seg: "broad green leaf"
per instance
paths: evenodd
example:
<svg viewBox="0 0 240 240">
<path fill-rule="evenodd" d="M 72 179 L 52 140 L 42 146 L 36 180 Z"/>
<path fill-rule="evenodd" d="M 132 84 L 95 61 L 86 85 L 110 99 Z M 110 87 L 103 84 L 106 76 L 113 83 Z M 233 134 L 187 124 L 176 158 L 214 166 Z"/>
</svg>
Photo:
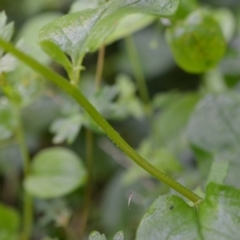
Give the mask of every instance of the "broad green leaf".
<svg viewBox="0 0 240 240">
<path fill-rule="evenodd" d="M 223 56 L 225 52 L 226 46 L 225 40 L 222 32 L 220 27 L 218 23 L 212 15 L 212 13 L 206 10 L 197 10 L 189 15 L 185 21 L 179 23 L 168 29 L 166 36 L 168 42 L 171 48 L 174 57 L 178 65 L 188 72 L 195 73 L 201 73 L 206 71 L 216 66 L 216 65 Z"/>
<path fill-rule="evenodd" d="M 238 240 L 240 235 L 240 230 L 239 226 L 240 222 L 240 214 L 239 216 L 240 208 L 239 202 L 240 196 L 240 191 L 234 188 L 228 186 L 224 186 L 218 185 L 214 183 L 210 183 L 207 188 L 206 199 L 200 204 L 199 211 L 198 215 L 202 238 L 205 240 L 224 240 L 229 239 L 234 240 Z"/>
<path fill-rule="evenodd" d="M 208 179 L 207 183 L 214 182 L 219 184 L 223 184 L 225 179 L 226 178 L 228 173 L 229 163 L 227 161 L 223 161 L 217 161 L 213 162 Z"/>
<path fill-rule="evenodd" d="M 14 30 L 14 24 L 12 22 L 8 24 L 7 23 L 7 17 L 4 11 L 3 11 L 1 12 L 0 13 L 0 34 L 1 38 L 7 41 L 9 41 L 11 38 L 13 34 Z M 0 48 L 0 57 L 2 56 L 3 52 L 2 48 L 1 50 Z"/>
<path fill-rule="evenodd" d="M 89 237 L 89 240 L 106 240 L 106 238 L 104 234 L 100 234 L 99 232 L 95 231 L 91 233 Z"/>
<path fill-rule="evenodd" d="M 132 14 L 130 15 L 125 17 L 121 20 L 119 22 L 116 28 L 112 34 L 107 38 L 106 43 L 111 43 L 115 41 L 125 37 L 132 34 L 137 31 L 147 26 L 153 22 L 155 18 L 156 17 L 146 15 L 144 14 Z"/>
<path fill-rule="evenodd" d="M 0 100 L 0 140 L 3 140 L 12 137 L 14 133 L 15 128 L 17 123 L 14 116 L 13 111 L 12 113 L 10 102 L 6 99 L 4 98 Z"/>
<path fill-rule="evenodd" d="M 17 236 L 20 224 L 20 219 L 18 213 L 14 210 L 1 204 L 0 205 L 0 239 L 3 240 L 16 240 L 18 239 Z"/>
<path fill-rule="evenodd" d="M 62 196 L 67 194 L 71 192 L 83 184 L 86 178 L 86 171 L 78 156 L 73 152 L 67 149 L 60 147 L 54 147 L 42 151 L 39 153 L 37 155 L 33 160 L 31 171 L 24 183 L 24 187 L 28 193 L 35 197 L 40 198 L 54 198 Z"/>
<path fill-rule="evenodd" d="M 104 43 L 117 26 L 119 21 L 128 14 L 141 13 L 159 16 L 170 16 L 174 14 L 179 4 L 179 0 L 158 0 L 160 1 L 152 0 L 148 1 L 144 0 L 137 1 L 133 0 L 116 0 L 107 2 L 96 9 L 90 9 L 66 15 L 49 24 L 41 29 L 40 34 L 40 41 L 47 40 L 51 40 L 56 44 L 66 53 L 71 56 L 74 66 L 79 65 L 86 52 L 95 50 Z"/>
<path fill-rule="evenodd" d="M 124 235 L 122 231 L 119 232 L 115 235 L 113 240 L 124 240 Z"/>
<path fill-rule="evenodd" d="M 132 14 L 130 15 L 125 17 L 121 20 L 119 22 L 115 30 L 114 31 L 106 41 L 106 43 L 110 43 L 133 33 L 145 27 L 151 23 L 152 23 L 155 18 L 151 16 L 149 16 L 142 14 Z M 70 9 L 70 13 L 82 11 L 88 9 L 95 9 L 105 2 L 103 1 L 105 0 L 80 0 L 73 3 Z"/>
<path fill-rule="evenodd" d="M 217 161 L 222 160 L 229 161 L 229 172 L 225 182 L 236 186 L 239 186 L 240 175 L 236 173 L 240 170 L 240 164 L 239 160 L 240 154 L 239 147 L 240 149 L 240 124 L 239 126 L 240 118 L 240 98 L 239 94 L 232 92 L 228 92 L 223 94 L 212 94 L 208 95 L 201 101 L 200 101 L 192 115 L 188 125 L 187 134 L 190 141 L 193 145 L 205 151 L 214 155 L 214 157 Z"/>
<path fill-rule="evenodd" d="M 159 239 L 164 240 L 175 240 L 173 239 L 184 240 L 188 239 L 194 240 L 201 239 L 199 235 L 198 229 L 197 216 L 197 211 L 186 203 L 179 197 L 170 195 L 166 195 L 158 198 L 152 205 L 144 216 L 137 231 L 136 240 L 155 240 Z"/>
<path fill-rule="evenodd" d="M 51 124 L 50 131 L 55 135 L 53 139 L 53 143 L 56 144 L 62 143 L 66 140 L 68 144 L 71 144 L 76 138 L 80 130 L 83 123 L 83 120 L 81 115 L 79 113 L 78 115 L 74 115 L 67 118 L 63 118 L 57 119 Z"/>
</svg>

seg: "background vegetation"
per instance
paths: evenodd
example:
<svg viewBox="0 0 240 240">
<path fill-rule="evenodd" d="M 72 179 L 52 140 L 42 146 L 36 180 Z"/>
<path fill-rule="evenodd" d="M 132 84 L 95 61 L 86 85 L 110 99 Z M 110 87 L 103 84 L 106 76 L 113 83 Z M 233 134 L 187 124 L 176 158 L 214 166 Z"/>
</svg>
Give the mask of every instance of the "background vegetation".
<svg viewBox="0 0 240 240">
<path fill-rule="evenodd" d="M 240 4 L 238 0 L 215 0 L 207 1 L 183 0 L 177 14 L 170 18 L 155 18 L 131 36 L 126 37 L 100 48 L 100 53 L 105 48 L 104 64 L 102 77 L 98 70 L 101 55 L 97 51 L 86 55 L 82 64 L 85 68 L 81 75 L 81 90 L 126 141 L 155 166 L 200 195 L 204 194 L 210 168 L 213 161 L 229 160 L 229 173 L 226 177 L 225 183 L 239 188 L 239 138 L 240 130 L 238 121 L 240 104 L 239 92 L 240 62 Z M 35 197 L 33 201 L 34 211 L 32 231 L 32 239 L 86 239 L 93 230 L 97 230 L 112 239 L 116 232 L 123 230 L 126 239 L 134 239 L 139 223 L 147 209 L 159 195 L 175 192 L 152 177 L 133 163 L 112 143 L 75 102 L 64 93 L 28 68 L 20 66 L 18 70 L 10 73 L 11 87 L 7 88 L 1 74 L 0 81 L 0 240 L 16 239 L 14 235 L 4 235 L 4 226 L 11 226 L 13 231 L 23 223 L 23 206 L 28 201 L 24 193 L 22 183 L 25 175 L 23 167 L 24 146 L 18 144 L 25 138 L 30 160 L 34 158 L 33 173 L 35 166 L 37 174 L 45 173 L 46 181 L 43 185 L 44 192 L 38 179 L 29 179 L 25 184 L 27 188 Z M 9 22 L 15 21 L 13 41 L 42 63 L 47 64 L 63 76 L 67 76 L 68 72 L 58 64 L 52 61 L 39 47 L 39 30 L 48 23 L 70 11 L 74 11 L 85 1 L 57 0 L 34 1 L 30 0 L 0 0 L 0 11 L 5 10 Z M 208 8 L 223 32 L 226 49 L 221 50 L 221 40 L 218 46 L 218 32 L 208 35 L 216 39 L 212 47 L 215 51 L 216 60 L 209 70 L 212 58 L 206 63 L 206 57 L 193 56 L 190 63 L 184 58 L 189 47 L 180 41 L 175 44 L 172 33 L 166 30 L 170 25 L 183 20 L 191 13 L 203 7 Z M 63 173 L 60 188 L 51 186 L 51 176 L 58 167 Z M 57 150 L 57 162 L 46 162 L 41 171 L 38 167 L 37 160 L 42 166 L 43 156 L 38 153 L 56 156 L 53 150 Z M 64 169 L 68 169 L 72 180 L 68 180 L 68 175 L 64 176 Z M 66 156 L 72 164 L 60 162 Z M 206 41 L 203 45 L 207 51 L 211 48 Z M 54 148 L 48 152 L 42 151 L 57 145 L 59 149 Z M 81 170 L 81 182 L 75 182 L 74 177 L 78 179 Z M 211 23 L 207 21 L 204 26 L 208 27 Z M 9 214 L 7 206 L 13 209 Z M 196 70 L 195 66 L 203 68 Z M 20 39 L 25 39 L 23 44 Z"/>
</svg>

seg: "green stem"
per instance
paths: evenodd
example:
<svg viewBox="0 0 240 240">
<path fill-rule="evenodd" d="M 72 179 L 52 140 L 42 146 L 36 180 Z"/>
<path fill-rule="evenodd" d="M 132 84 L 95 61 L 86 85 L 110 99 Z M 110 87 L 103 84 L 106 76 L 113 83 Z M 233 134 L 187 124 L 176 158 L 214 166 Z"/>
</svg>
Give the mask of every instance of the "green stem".
<svg viewBox="0 0 240 240">
<path fill-rule="evenodd" d="M 99 50 L 98 56 L 97 69 L 96 73 L 95 86 L 96 89 L 99 89 L 101 85 L 102 77 L 103 69 L 104 65 L 105 51 L 105 46 L 103 45 Z"/>
<path fill-rule="evenodd" d="M 195 203 L 201 200 L 201 198 L 191 191 L 164 173 L 157 169 L 132 149 L 112 127 L 101 115 L 84 96 L 80 91 L 73 86 L 63 77 L 53 71 L 47 67 L 44 66 L 37 61 L 31 57 L 20 51 L 9 43 L 0 38 L 0 46 L 6 51 L 12 54 L 30 67 L 37 72 L 41 74 L 49 80 L 58 86 L 67 93 L 79 103 L 92 118 L 103 130 L 112 141 L 128 156 L 136 163 L 157 179 L 163 182 L 187 198 Z"/>
<path fill-rule="evenodd" d="M 132 37 L 130 36 L 129 36 L 125 38 L 125 44 L 130 61 L 132 66 L 134 77 L 137 83 L 140 96 L 142 100 L 145 104 L 146 108 L 146 112 L 150 115 L 152 114 L 152 111 L 151 104 L 145 77 L 142 68 L 139 56 Z"/>
<path fill-rule="evenodd" d="M 90 130 L 86 129 L 86 156 L 88 173 L 88 177 L 85 196 L 84 202 L 83 206 L 84 206 L 82 215 L 82 219 L 80 228 L 80 232 L 79 236 L 81 240 L 83 237 L 89 216 L 90 209 L 91 205 L 91 199 L 93 187 L 93 166 L 94 168 L 93 159 L 93 134 Z M 99 89 L 101 85 L 103 69 L 104 65 L 105 51 L 105 46 L 103 45 L 99 50 L 97 63 L 97 67 L 95 83 L 95 89 L 97 90 Z"/>
<path fill-rule="evenodd" d="M 20 112 L 18 108 L 16 105 L 15 110 L 15 116 L 17 120 L 18 126 L 17 124 L 16 135 L 20 150 L 23 160 L 24 180 L 28 176 L 30 168 L 30 158 L 28 150 L 26 145 L 24 133 Z M 31 238 L 32 220 L 33 208 L 32 203 L 32 199 L 26 191 L 24 191 L 23 215 L 23 223 L 22 227 L 21 240 L 28 240 Z"/>
<path fill-rule="evenodd" d="M 88 221 L 91 204 L 91 200 L 93 187 L 93 144 L 93 135 L 91 131 L 87 129 L 86 130 L 86 158 L 87 162 L 88 176 L 86 188 L 86 192 L 84 196 L 83 211 L 81 219 L 81 222 L 79 230 L 79 234 L 78 238 L 81 239 L 83 239 L 83 237 L 86 227 Z"/>
</svg>

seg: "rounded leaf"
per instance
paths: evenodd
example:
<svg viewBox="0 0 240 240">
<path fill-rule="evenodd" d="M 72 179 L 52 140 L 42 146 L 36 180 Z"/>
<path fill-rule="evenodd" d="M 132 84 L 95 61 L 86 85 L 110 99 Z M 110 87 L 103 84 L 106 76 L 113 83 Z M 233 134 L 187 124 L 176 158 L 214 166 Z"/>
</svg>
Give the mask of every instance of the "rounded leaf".
<svg viewBox="0 0 240 240">
<path fill-rule="evenodd" d="M 171 49 L 177 64 L 185 70 L 192 73 L 201 73 L 206 71 L 214 67 L 223 56 L 226 48 L 226 44 L 224 36 L 218 23 L 212 15 L 212 14 L 205 10 L 198 10 L 189 15 L 189 16 L 184 22 L 180 22 L 169 29 L 166 34 L 166 37 Z"/>
<path fill-rule="evenodd" d="M 34 159 L 32 165 L 32 170 L 30 174 L 26 179 L 24 183 L 24 187 L 28 193 L 35 197 L 42 198 L 54 198 L 62 196 L 67 194 L 71 192 L 84 183 L 86 178 L 86 171 L 79 158 L 75 153 L 67 149 L 60 147 L 54 147 L 41 151 Z"/>
<path fill-rule="evenodd" d="M 20 223 L 20 221 L 18 213 L 16 211 L 1 204 L 0 205 L 0 239 L 3 240 L 15 240 L 17 236 L 18 230 Z"/>
<path fill-rule="evenodd" d="M 199 236 L 197 218 L 197 213 L 195 209 L 191 207 L 179 197 L 171 195 L 164 196 L 160 196 L 152 205 L 144 216 L 138 229 L 137 232 L 136 240 L 155 240 L 159 239 L 164 240 L 171 240 L 176 239 L 180 240 L 193 239 L 200 239 Z"/>
</svg>

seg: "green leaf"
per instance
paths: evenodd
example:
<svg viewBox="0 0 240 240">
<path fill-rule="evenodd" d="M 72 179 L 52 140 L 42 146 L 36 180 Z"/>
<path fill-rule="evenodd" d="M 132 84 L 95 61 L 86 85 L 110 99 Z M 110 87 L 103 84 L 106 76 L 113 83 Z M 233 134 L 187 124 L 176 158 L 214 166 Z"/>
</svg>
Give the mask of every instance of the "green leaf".
<svg viewBox="0 0 240 240">
<path fill-rule="evenodd" d="M 104 0 L 80 0 L 76 1 L 71 5 L 69 13 L 70 11 L 70 13 L 82 11 L 88 9 L 94 9 L 98 7 L 98 6 L 104 2 Z"/>
<path fill-rule="evenodd" d="M 91 233 L 89 237 L 89 240 L 106 240 L 106 238 L 104 234 L 100 234 L 99 232 L 95 231 Z"/>
<path fill-rule="evenodd" d="M 223 184 L 225 179 L 227 176 L 229 167 L 229 163 L 226 161 L 217 161 L 213 162 L 210 173 L 208 177 L 208 179 L 207 183 L 214 182 L 219 184 Z"/>
<path fill-rule="evenodd" d="M 17 236 L 20 224 L 20 221 L 18 213 L 14 210 L 1 204 L 0 205 L 0 239 L 3 240 L 17 240 Z"/>
<path fill-rule="evenodd" d="M 120 39 L 121 39 L 132 34 L 137 31 L 147 26 L 152 23 L 155 19 L 155 17 L 142 14 L 130 14 L 132 15 L 127 16 L 120 20 L 116 28 L 112 34 L 107 38 L 106 43 L 108 44 Z"/>
<path fill-rule="evenodd" d="M 199 211 L 199 221 L 201 232 L 202 238 L 206 240 L 224 240 L 229 239 L 234 240 L 238 240 L 240 235 L 240 230 L 239 226 L 240 220 L 240 214 L 239 216 L 240 208 L 239 202 L 240 196 L 240 191 L 234 188 L 228 186 L 224 186 L 218 185 L 214 183 L 210 183 L 207 188 L 206 199 L 200 204 Z"/>
<path fill-rule="evenodd" d="M 240 177 L 238 173 L 240 166 L 239 158 L 240 156 L 240 129 L 239 125 L 240 119 L 240 98 L 239 94 L 232 92 L 226 92 L 228 93 L 216 94 L 210 94 L 200 101 L 192 115 L 188 125 L 187 134 L 191 144 L 209 153 L 213 154 L 216 161 L 222 160 L 229 161 L 229 172 L 225 183 L 232 184 L 235 186 L 239 186 Z"/>
<path fill-rule="evenodd" d="M 197 0 L 181 0 L 179 7 L 176 13 L 176 14 L 171 18 L 175 20 L 182 19 L 186 18 L 189 14 L 190 13 L 196 10 L 199 6 L 199 4 Z"/>
<path fill-rule="evenodd" d="M 83 120 L 81 115 L 79 113 L 78 115 L 74 115 L 67 118 L 63 118 L 57 119 L 53 122 L 50 128 L 50 131 L 55 135 L 53 139 L 53 143 L 56 144 L 62 143 L 66 140 L 68 144 L 71 144 L 76 138 L 80 130 L 83 123 Z"/>
<path fill-rule="evenodd" d="M 13 136 L 15 128 L 17 124 L 13 113 L 11 110 L 11 106 L 9 102 L 6 98 L 5 98 L 0 101 L 0 120 L 1 118 L 0 125 L 0 140 L 8 139 L 9 138 Z"/>
<path fill-rule="evenodd" d="M 40 43 L 40 44 L 43 50 L 55 61 L 64 67 L 67 71 L 69 76 L 71 76 L 72 66 L 72 65 L 70 61 L 67 57 L 61 50 L 58 45 L 57 45 L 53 42 L 46 40 L 41 42 Z"/>
<path fill-rule="evenodd" d="M 185 130 L 189 119 L 194 108 L 200 97 L 198 94 L 192 93 L 184 94 L 174 95 L 170 94 L 170 96 L 173 100 L 169 100 L 168 104 L 163 108 L 162 112 L 156 115 L 154 121 L 154 133 L 155 141 L 162 143 L 173 151 L 177 153 L 181 152 L 182 149 L 186 147 L 186 141 Z"/>
<path fill-rule="evenodd" d="M 158 239 L 165 240 L 171 240 L 176 239 L 181 240 L 192 239 L 200 239 L 198 230 L 197 215 L 197 211 L 193 208 L 188 205 L 179 197 L 170 195 L 160 197 L 153 203 L 144 216 L 137 231 L 136 240 L 154 240 Z"/>
<path fill-rule="evenodd" d="M 113 33 L 109 36 L 105 43 L 110 43 L 127 36 L 145 27 L 154 21 L 155 17 L 150 16 L 142 14 L 132 14 L 128 16 L 127 16 L 120 20 L 116 28 Z M 82 11 L 88 9 L 95 9 L 105 2 L 103 1 L 105 0 L 80 0 L 73 3 L 70 9 L 70 13 Z"/>
<path fill-rule="evenodd" d="M 206 71 L 216 66 L 216 65 L 223 56 L 225 52 L 226 46 L 225 40 L 222 32 L 218 23 L 212 15 L 212 13 L 206 10 L 197 10 L 189 15 L 184 22 L 180 22 L 167 30 L 166 37 L 171 49 L 174 57 L 178 65 L 188 72 L 195 73 L 201 73 Z"/>
<path fill-rule="evenodd" d="M 90 9 L 83 11 L 66 15 L 62 17 L 42 28 L 40 32 L 40 41 L 46 40 L 50 40 L 57 44 L 64 52 L 71 56 L 74 66 L 79 65 L 86 52 L 95 50 L 104 43 L 117 26 L 119 20 L 129 14 L 137 13 L 141 13 L 159 16 L 168 16 L 173 15 L 177 8 L 180 0 L 158 0 L 160 1 L 152 0 L 148 1 L 144 0 L 137 1 L 133 0 L 116 0 L 107 2 L 96 9 Z"/>
<path fill-rule="evenodd" d="M 71 192 L 80 186 L 85 182 L 86 176 L 86 171 L 81 162 L 78 156 L 73 152 L 67 149 L 60 147 L 54 147 L 41 151 L 33 160 L 31 172 L 23 184 L 27 192 L 33 196 L 39 198 L 54 198 L 62 196 L 67 194 Z"/>
<path fill-rule="evenodd" d="M 113 240 L 124 240 L 124 235 L 122 231 L 119 232 L 115 235 Z"/>
</svg>

